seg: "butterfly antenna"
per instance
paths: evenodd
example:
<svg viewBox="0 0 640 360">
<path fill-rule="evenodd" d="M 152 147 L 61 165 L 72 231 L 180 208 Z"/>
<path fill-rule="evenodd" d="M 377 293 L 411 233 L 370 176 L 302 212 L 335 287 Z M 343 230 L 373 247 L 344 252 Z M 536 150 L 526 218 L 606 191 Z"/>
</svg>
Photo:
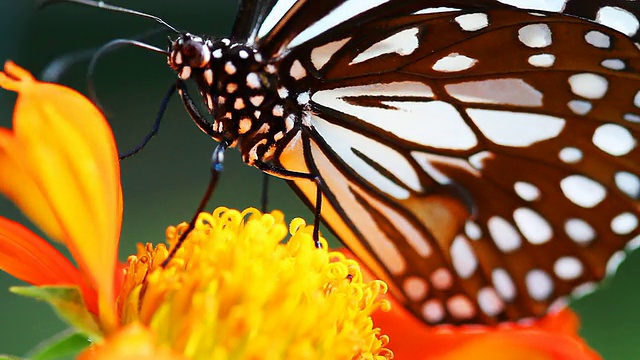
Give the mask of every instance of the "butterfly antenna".
<svg viewBox="0 0 640 360">
<path fill-rule="evenodd" d="M 42 9 L 42 8 L 58 3 L 74 3 L 87 6 L 104 9 L 109 11 L 122 13 L 129 14 L 144 18 L 152 19 L 166 27 L 175 33 L 179 34 L 180 32 L 166 22 L 160 18 L 152 15 L 129 9 L 117 6 L 107 4 L 102 1 L 82 0 L 41 0 L 38 4 L 38 8 Z"/>
<path fill-rule="evenodd" d="M 101 46 L 93 55 L 89 64 L 87 72 L 87 86 L 90 99 L 104 112 L 104 110 L 98 99 L 94 82 L 94 75 L 96 66 L 99 59 L 108 53 L 122 46 L 133 46 L 165 55 L 169 55 L 167 51 L 151 45 L 142 42 L 137 40 L 127 39 L 115 39 Z"/>
</svg>

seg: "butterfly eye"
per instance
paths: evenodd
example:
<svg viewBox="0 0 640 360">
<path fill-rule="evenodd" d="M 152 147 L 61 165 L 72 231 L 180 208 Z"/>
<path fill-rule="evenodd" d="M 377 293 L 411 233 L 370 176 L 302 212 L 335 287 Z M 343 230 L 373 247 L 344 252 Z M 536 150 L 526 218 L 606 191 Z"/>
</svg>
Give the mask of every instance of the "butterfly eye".
<svg viewBox="0 0 640 360">
<path fill-rule="evenodd" d="M 202 38 L 187 34 L 181 36 L 175 41 L 171 43 L 171 50 L 168 61 L 171 68 L 175 70 L 179 70 L 184 67 L 187 66 L 194 68 L 202 68 L 208 65 L 211 55 L 211 51 L 205 43 Z"/>
</svg>

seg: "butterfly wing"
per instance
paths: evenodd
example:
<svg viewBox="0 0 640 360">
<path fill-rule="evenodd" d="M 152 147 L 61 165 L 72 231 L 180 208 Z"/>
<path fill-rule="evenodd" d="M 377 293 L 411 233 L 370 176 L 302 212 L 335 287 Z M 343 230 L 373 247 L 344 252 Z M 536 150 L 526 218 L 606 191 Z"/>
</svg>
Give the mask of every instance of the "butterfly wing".
<svg viewBox="0 0 640 360">
<path fill-rule="evenodd" d="M 620 258 L 620 250 L 638 234 L 639 156 L 637 143 L 640 127 L 638 67 L 640 59 L 636 45 L 624 35 L 600 24 L 553 13 L 520 11 L 495 1 L 372 1 L 354 13 L 338 11 L 357 4 L 353 1 L 279 1 L 274 6 L 286 21 L 265 22 L 269 27 L 256 32 L 261 47 L 280 59 L 279 69 L 288 89 L 310 100 L 300 120 L 306 125 L 276 155 L 276 162 L 284 168 L 321 175 L 323 198 L 322 217 L 335 234 L 390 286 L 393 293 L 427 323 L 485 323 L 541 315 L 555 302 L 574 291 L 583 291 L 605 275 L 607 266 Z M 312 207 L 316 185 L 304 180 L 289 182 Z M 593 2 L 575 14 L 603 21 L 604 2 Z M 613 27 L 631 36 L 633 27 L 624 22 Z"/>
</svg>

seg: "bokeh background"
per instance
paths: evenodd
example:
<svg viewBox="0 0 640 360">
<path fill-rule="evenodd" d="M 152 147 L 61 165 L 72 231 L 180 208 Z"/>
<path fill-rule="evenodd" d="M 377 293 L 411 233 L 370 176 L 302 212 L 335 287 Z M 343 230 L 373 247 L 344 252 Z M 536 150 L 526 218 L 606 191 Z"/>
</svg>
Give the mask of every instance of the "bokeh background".
<svg viewBox="0 0 640 360">
<path fill-rule="evenodd" d="M 136 242 L 161 242 L 166 226 L 189 219 L 198 203 L 209 177 L 209 159 L 215 143 L 194 126 L 176 96 L 171 102 L 159 134 L 140 155 L 123 162 L 122 168 L 125 208 L 121 250 L 121 259 L 132 253 Z M 71 4 L 60 4 L 38 11 L 34 0 L 0 0 L 0 61 L 12 59 L 38 76 L 52 60 L 80 50 L 94 48 L 116 38 L 132 38 L 158 27 L 153 21 Z M 94 79 L 98 95 L 106 110 L 121 150 L 127 150 L 135 146 L 150 128 L 163 97 L 175 77 L 162 55 L 135 48 L 126 47 L 106 55 L 100 60 Z M 640 359 L 640 252 L 629 255 L 614 277 L 605 282 L 597 292 L 572 302 L 572 306 L 580 315 L 583 321 L 582 336 L 607 359 Z M 64 325 L 45 304 L 11 294 L 7 290 L 10 285 L 21 285 L 20 281 L 0 272 L 0 353 L 22 355 L 43 340 L 64 329 Z M 237 0 L 120 0 L 111 3 L 160 16 L 175 27 L 195 33 L 225 35 L 229 33 L 237 6 Z M 237 151 L 230 151 L 225 162 L 225 168 L 221 182 L 209 207 L 221 205 L 239 208 L 260 205 L 261 172 L 243 164 Z M 274 178 L 271 182 L 270 201 L 272 207 L 284 210 L 287 217 L 301 216 L 310 221 L 313 216 L 283 181 Z M 58 81 L 86 93 L 86 73 L 88 61 L 79 61 L 62 74 Z M 15 94 L 0 89 L 0 126 L 9 127 Z M 25 222 L 25 218 L 5 199 L 0 199 L 0 215 Z M 156 46 L 165 48 L 167 32 L 149 39 Z"/>
</svg>

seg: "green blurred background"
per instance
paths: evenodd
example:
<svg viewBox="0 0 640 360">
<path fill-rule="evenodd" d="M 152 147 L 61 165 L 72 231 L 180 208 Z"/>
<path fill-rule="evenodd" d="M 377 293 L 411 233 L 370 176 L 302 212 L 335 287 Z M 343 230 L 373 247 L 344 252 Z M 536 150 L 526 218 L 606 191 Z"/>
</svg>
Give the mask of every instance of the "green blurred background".
<svg viewBox="0 0 640 360">
<path fill-rule="evenodd" d="M 197 205 L 209 176 L 209 159 L 215 143 L 194 126 L 176 97 L 170 104 L 159 134 L 141 154 L 124 162 L 122 168 L 125 208 L 121 250 L 121 259 L 133 252 L 135 242 L 162 242 L 165 227 L 189 218 Z M 63 3 L 38 12 L 32 0 L 0 0 L 0 60 L 12 59 L 38 76 L 50 61 L 78 50 L 96 47 L 116 38 L 131 38 L 156 27 L 154 21 Z M 175 77 L 162 56 L 144 50 L 127 47 L 106 55 L 98 64 L 95 80 L 98 95 L 106 109 L 121 150 L 127 150 L 135 146 L 150 128 L 162 98 Z M 598 292 L 573 302 L 572 307 L 580 313 L 583 322 L 582 336 L 607 359 L 640 359 L 640 320 L 638 283 L 640 279 L 640 253 L 629 255 L 615 277 L 607 281 Z M 42 340 L 62 330 L 65 326 L 46 305 L 11 294 L 5 289 L 20 282 L 0 272 L 0 353 L 22 355 Z M 229 33 L 237 5 L 235 0 L 185 0 L 163 1 L 131 0 L 112 3 L 160 16 L 174 26 L 191 32 L 224 35 Z M 237 151 L 230 151 L 225 162 L 225 169 L 220 185 L 209 207 L 221 205 L 240 208 L 259 205 L 261 176 L 259 171 L 242 164 Z M 312 215 L 283 181 L 272 179 L 270 195 L 271 207 L 284 210 L 287 217 L 301 216 L 311 221 Z M 61 76 L 60 82 L 86 93 L 86 78 L 87 60 L 73 66 Z M 0 126 L 9 126 L 15 94 L 0 89 Z M 0 198 L 0 215 L 25 222 L 24 217 L 6 200 Z M 153 37 L 150 42 L 162 48 L 166 46 L 166 33 Z"/>
</svg>

